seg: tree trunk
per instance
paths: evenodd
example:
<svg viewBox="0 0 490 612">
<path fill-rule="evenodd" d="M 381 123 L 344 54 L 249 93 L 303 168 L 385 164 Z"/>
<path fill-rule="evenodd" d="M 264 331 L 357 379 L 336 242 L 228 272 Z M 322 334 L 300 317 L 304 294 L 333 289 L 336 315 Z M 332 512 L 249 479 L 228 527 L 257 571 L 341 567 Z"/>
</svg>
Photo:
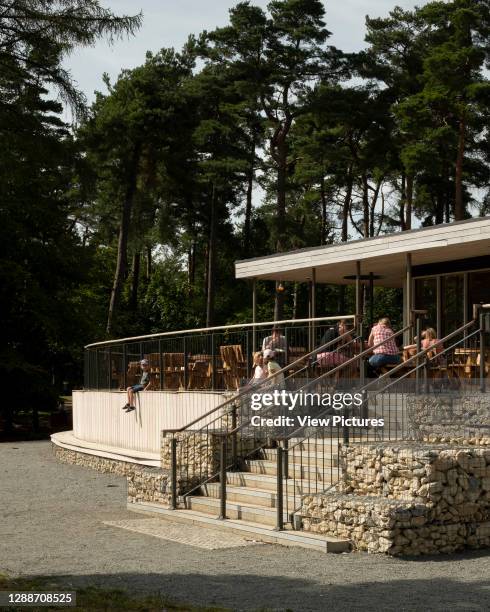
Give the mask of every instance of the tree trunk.
<svg viewBox="0 0 490 612">
<path fill-rule="evenodd" d="M 465 209 L 463 199 L 463 166 L 465 146 L 465 132 L 466 128 L 464 115 L 461 115 L 459 122 L 458 146 L 455 173 L 455 202 L 454 213 L 456 222 L 465 218 Z"/>
<path fill-rule="evenodd" d="M 277 281 L 275 287 L 276 285 L 276 291 L 274 309 L 274 321 L 278 321 L 283 320 L 284 316 L 284 291 L 277 291 L 281 281 Z"/>
<path fill-rule="evenodd" d="M 137 309 L 138 301 L 138 290 L 140 271 L 140 252 L 138 251 L 133 254 L 132 267 L 131 293 L 130 298 L 130 308 L 134 313 Z"/>
<path fill-rule="evenodd" d="M 406 202 L 407 198 L 406 193 L 406 177 L 405 172 L 402 172 L 401 179 L 401 192 L 400 209 L 399 213 L 401 230 L 404 231 L 406 230 Z"/>
<path fill-rule="evenodd" d="M 405 229 L 409 231 L 412 227 L 412 219 L 413 197 L 413 184 L 414 180 L 412 175 L 408 173 L 406 180 L 406 200 L 405 223 Z"/>
<path fill-rule="evenodd" d="M 252 140 L 247 178 L 246 201 L 244 228 L 244 256 L 247 257 L 250 255 L 251 229 L 252 210 L 253 206 L 253 190 L 255 166 L 255 137 Z"/>
<path fill-rule="evenodd" d="M 278 146 L 277 187 L 276 224 L 276 252 L 282 252 L 285 247 L 284 240 L 286 229 L 286 203 L 287 181 L 287 143 L 283 141 Z M 276 282 L 276 290 L 274 310 L 274 320 L 279 320 L 283 319 L 283 314 L 284 296 L 282 292 L 277 291 L 280 282 Z"/>
<path fill-rule="evenodd" d="M 352 165 L 350 165 L 348 169 L 347 182 L 346 187 L 346 191 L 343 204 L 342 215 L 341 242 L 346 242 L 348 239 L 348 230 L 349 212 L 351 204 L 352 190 L 353 186 Z"/>
<path fill-rule="evenodd" d="M 296 319 L 297 317 L 298 297 L 298 283 L 294 281 L 293 292 L 293 300 L 292 315 L 292 319 Z"/>
<path fill-rule="evenodd" d="M 207 327 L 211 327 L 214 323 L 215 283 L 215 270 L 216 248 L 216 200 L 215 187 L 213 182 L 212 191 L 210 213 L 210 226 L 209 231 L 208 254 L 207 292 L 206 325 Z"/>
<path fill-rule="evenodd" d="M 189 297 L 192 297 L 194 292 L 195 276 L 196 264 L 196 243 L 193 239 L 189 248 L 188 255 L 188 293 Z"/>
<path fill-rule="evenodd" d="M 276 226 L 276 252 L 282 252 L 285 246 L 284 243 L 286 219 L 286 203 L 287 181 L 287 147 L 286 143 L 282 143 L 278 148 L 278 155 L 279 161 L 277 169 L 277 185 Z"/>
<path fill-rule="evenodd" d="M 364 173 L 362 176 L 363 194 L 362 192 L 363 210 L 363 234 L 364 238 L 369 237 L 370 219 L 370 211 L 368 189 L 368 182 L 367 177 Z"/>
<path fill-rule="evenodd" d="M 323 175 L 320 182 L 320 190 L 322 210 L 321 217 L 320 245 L 326 244 L 326 239 L 327 217 L 327 206 L 325 188 L 325 183 Z"/>
<path fill-rule="evenodd" d="M 152 273 L 152 250 L 151 246 L 147 245 L 146 248 L 146 276 L 147 280 L 150 280 Z"/>
<path fill-rule="evenodd" d="M 114 316 L 119 303 L 123 282 L 126 274 L 127 266 L 127 246 L 131 215 L 134 196 L 136 191 L 137 171 L 139 156 L 139 146 L 134 151 L 128 178 L 128 182 L 122 207 L 118 241 L 118 248 L 115 272 L 109 307 L 106 330 L 107 334 L 111 333 Z"/>
<path fill-rule="evenodd" d="M 436 195 L 436 211 L 435 220 L 436 224 L 443 224 L 444 220 L 445 199 L 443 194 L 439 188 Z"/>
</svg>

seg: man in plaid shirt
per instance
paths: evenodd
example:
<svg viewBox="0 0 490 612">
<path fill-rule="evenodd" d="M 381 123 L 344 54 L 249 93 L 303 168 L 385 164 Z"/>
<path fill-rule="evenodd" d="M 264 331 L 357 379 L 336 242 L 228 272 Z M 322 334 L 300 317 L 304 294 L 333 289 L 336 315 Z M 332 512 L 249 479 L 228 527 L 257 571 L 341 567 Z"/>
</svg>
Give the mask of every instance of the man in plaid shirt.
<svg viewBox="0 0 490 612">
<path fill-rule="evenodd" d="M 397 364 L 401 362 L 401 357 L 397 346 L 392 336 L 394 332 L 391 328 L 390 320 L 385 317 L 380 319 L 377 325 L 373 326 L 368 341 L 368 346 L 374 346 L 373 353 L 369 360 L 369 364 L 372 368 L 377 370 L 388 364 Z M 375 346 L 379 344 L 381 346 Z"/>
</svg>

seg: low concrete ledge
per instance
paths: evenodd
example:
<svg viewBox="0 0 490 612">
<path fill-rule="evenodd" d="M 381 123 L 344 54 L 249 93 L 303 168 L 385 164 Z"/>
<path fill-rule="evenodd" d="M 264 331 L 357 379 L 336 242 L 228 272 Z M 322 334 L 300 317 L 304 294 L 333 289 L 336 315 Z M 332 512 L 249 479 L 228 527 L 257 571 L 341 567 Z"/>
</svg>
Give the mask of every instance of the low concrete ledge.
<svg viewBox="0 0 490 612">
<path fill-rule="evenodd" d="M 88 455 L 121 462 L 156 467 L 160 467 L 160 457 L 159 453 L 153 453 L 149 451 L 140 451 L 113 446 L 101 443 L 82 440 L 76 437 L 73 431 L 66 431 L 57 433 L 51 435 L 51 442 L 57 447 Z"/>
</svg>

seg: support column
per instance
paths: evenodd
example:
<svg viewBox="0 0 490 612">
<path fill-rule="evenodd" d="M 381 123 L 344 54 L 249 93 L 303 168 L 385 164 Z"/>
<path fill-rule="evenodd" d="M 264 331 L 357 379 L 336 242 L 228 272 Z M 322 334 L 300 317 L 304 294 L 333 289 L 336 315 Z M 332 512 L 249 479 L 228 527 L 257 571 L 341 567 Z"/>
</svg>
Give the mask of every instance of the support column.
<svg viewBox="0 0 490 612">
<path fill-rule="evenodd" d="M 436 278 L 436 313 L 437 335 L 438 339 L 443 337 L 442 326 L 442 279 L 439 274 Z"/>
<path fill-rule="evenodd" d="M 362 317 L 362 297 L 361 292 L 362 288 L 361 283 L 361 265 L 360 261 L 356 261 L 356 296 L 355 294 L 356 299 L 355 303 L 356 303 L 355 313 L 356 317 L 356 323 L 358 334 Z"/>
<path fill-rule="evenodd" d="M 404 327 L 410 324 L 411 320 L 412 300 L 412 257 L 411 253 L 406 253 L 406 270 L 405 293 L 405 312 L 403 324 Z M 411 335 L 410 330 L 404 333 L 404 344 L 406 345 L 411 343 Z"/>
<path fill-rule="evenodd" d="M 312 273 L 311 290 L 311 317 L 312 319 L 316 318 L 316 269 L 312 267 L 311 275 Z M 311 350 L 315 349 L 316 339 L 316 325 L 313 321 L 311 324 Z"/>
<path fill-rule="evenodd" d="M 256 325 L 255 327 L 256 319 L 256 279 L 254 278 L 252 282 L 252 321 L 253 325 L 252 338 L 252 348 L 254 354 L 256 350 Z"/>
<path fill-rule="evenodd" d="M 309 278 L 308 283 L 308 319 L 312 319 L 312 282 Z M 313 350 L 312 343 L 312 331 L 311 320 L 308 323 L 308 352 L 311 352 Z"/>
<path fill-rule="evenodd" d="M 371 271 L 369 274 L 369 323 L 371 327 L 373 326 L 374 322 L 374 275 Z"/>
</svg>

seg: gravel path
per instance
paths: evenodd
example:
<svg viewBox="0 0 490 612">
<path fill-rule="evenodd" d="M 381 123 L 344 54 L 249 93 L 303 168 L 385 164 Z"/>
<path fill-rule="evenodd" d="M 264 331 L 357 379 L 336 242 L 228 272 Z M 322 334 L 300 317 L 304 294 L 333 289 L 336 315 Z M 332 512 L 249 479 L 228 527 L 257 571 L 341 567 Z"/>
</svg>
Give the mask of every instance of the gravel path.
<svg viewBox="0 0 490 612">
<path fill-rule="evenodd" d="M 490 552 L 481 551 L 422 560 L 403 560 L 364 554 L 328 555 L 312 551 L 275 545 L 260 545 L 208 550 L 103 524 L 109 521 L 124 521 L 143 518 L 126 510 L 126 479 L 101 474 L 75 466 L 60 464 L 53 458 L 49 442 L 0 443 L 0 572 L 15 576 L 51 575 L 60 584 L 73 586 L 88 585 L 125 588 L 133 592 L 161 592 L 179 601 L 205 605 L 218 605 L 236 610 L 254 610 L 262 608 L 305 612 L 311 610 L 384 610 L 409 611 L 490 610 Z"/>
</svg>

